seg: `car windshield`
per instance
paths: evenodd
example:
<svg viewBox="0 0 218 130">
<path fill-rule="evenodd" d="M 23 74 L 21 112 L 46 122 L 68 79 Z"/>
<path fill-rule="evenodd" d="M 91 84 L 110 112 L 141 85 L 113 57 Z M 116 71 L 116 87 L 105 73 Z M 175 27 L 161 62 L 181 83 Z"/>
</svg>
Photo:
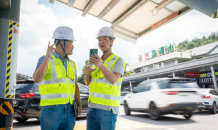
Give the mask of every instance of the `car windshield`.
<svg viewBox="0 0 218 130">
<path fill-rule="evenodd" d="M 33 89 L 33 86 L 35 86 L 35 83 L 32 83 L 28 84 L 17 84 L 16 87 L 16 93 L 24 93 L 28 92 Z"/>
<path fill-rule="evenodd" d="M 78 84 L 80 92 L 85 93 L 89 93 L 89 89 L 82 85 L 80 85 Z"/>
</svg>

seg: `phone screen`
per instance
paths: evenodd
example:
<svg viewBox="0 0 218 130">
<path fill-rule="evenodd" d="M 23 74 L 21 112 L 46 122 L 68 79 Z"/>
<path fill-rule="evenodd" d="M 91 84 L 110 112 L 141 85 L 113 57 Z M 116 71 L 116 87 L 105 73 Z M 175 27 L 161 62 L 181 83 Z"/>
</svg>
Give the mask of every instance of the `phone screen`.
<svg viewBox="0 0 218 130">
<path fill-rule="evenodd" d="M 96 57 L 97 58 L 94 54 L 94 53 L 98 54 L 98 49 L 90 49 L 90 57 Z"/>
</svg>

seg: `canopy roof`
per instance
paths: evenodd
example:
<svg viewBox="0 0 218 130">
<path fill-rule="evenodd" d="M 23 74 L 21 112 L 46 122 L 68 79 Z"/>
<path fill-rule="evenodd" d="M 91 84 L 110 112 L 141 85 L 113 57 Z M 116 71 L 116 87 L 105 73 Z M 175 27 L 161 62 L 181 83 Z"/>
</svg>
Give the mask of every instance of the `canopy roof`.
<svg viewBox="0 0 218 130">
<path fill-rule="evenodd" d="M 92 15 L 98 18 L 113 24 L 110 26 L 114 29 L 116 36 L 132 43 L 136 43 L 136 40 L 146 34 L 172 21 L 193 9 L 180 2 L 175 0 L 56 0 L 73 7 L 77 9 L 83 11 L 82 16 L 86 16 L 88 14 Z M 50 0 L 50 3 L 54 3 L 54 0 Z"/>
</svg>

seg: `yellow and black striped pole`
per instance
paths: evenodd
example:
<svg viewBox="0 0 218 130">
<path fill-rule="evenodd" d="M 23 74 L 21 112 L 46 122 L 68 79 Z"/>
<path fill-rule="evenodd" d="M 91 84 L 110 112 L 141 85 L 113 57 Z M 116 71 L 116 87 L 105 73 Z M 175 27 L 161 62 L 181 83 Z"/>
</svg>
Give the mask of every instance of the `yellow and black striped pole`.
<svg viewBox="0 0 218 130">
<path fill-rule="evenodd" d="M 13 124 L 14 106 L 13 102 L 15 97 L 16 83 L 16 70 L 17 62 L 18 46 L 19 30 L 20 8 L 20 6 L 21 0 L 12 0 L 5 4 L 7 7 L 6 9 L 1 9 L 2 8 L 3 8 L 4 4 L 0 7 L 0 130 L 12 130 L 13 128 Z"/>
<path fill-rule="evenodd" d="M 218 10 L 213 14 L 210 16 L 213 18 L 218 18 Z"/>
<path fill-rule="evenodd" d="M 0 103 L 1 103 L 0 106 L 0 120 L 1 118 L 0 125 L 0 130 L 12 130 L 13 122 L 13 116 L 14 112 L 13 105 L 13 100 L 7 99 L 9 100 L 1 100 Z"/>
</svg>

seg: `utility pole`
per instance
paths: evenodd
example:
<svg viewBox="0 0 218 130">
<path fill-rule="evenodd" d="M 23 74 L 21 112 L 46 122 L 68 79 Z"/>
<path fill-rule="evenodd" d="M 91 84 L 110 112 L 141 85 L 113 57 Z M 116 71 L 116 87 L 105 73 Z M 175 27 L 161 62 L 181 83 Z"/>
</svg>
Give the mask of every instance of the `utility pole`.
<svg viewBox="0 0 218 130">
<path fill-rule="evenodd" d="M 18 52 L 18 43 L 19 29 L 20 9 L 20 5 L 21 1 L 19 0 L 4 0 L 4 2 L 1 2 L 0 11 L 0 130 L 12 130 L 13 128 L 13 120 L 14 108 L 13 101 L 15 97 L 16 77 L 17 56 Z"/>
</svg>

